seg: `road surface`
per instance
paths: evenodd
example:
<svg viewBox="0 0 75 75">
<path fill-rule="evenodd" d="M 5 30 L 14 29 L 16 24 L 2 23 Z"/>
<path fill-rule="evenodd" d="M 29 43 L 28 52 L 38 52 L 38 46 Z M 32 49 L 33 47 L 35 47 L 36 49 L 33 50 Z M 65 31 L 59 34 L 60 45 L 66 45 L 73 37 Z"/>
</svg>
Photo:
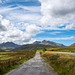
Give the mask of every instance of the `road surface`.
<svg viewBox="0 0 75 75">
<path fill-rule="evenodd" d="M 56 53 L 61 53 L 68 54 L 74 56 L 75 56 L 75 53 L 67 52 L 58 52 Z"/>
<path fill-rule="evenodd" d="M 49 68 L 48 66 L 44 60 L 40 57 L 40 53 L 38 52 L 37 52 L 35 57 L 31 59 L 25 63 L 23 64 L 18 68 L 10 72 L 9 72 L 6 74 L 4 75 L 57 75 L 50 66 Z"/>
</svg>

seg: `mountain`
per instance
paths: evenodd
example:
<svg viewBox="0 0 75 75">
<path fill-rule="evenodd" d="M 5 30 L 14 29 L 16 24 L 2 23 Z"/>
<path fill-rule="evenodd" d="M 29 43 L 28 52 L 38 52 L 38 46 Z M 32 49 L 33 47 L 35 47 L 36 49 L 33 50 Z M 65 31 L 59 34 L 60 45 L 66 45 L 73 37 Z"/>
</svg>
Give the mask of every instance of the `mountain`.
<svg viewBox="0 0 75 75">
<path fill-rule="evenodd" d="M 48 48 L 53 48 L 53 46 L 40 44 L 26 44 L 28 45 L 24 45 L 20 47 L 16 48 L 10 51 L 18 51 L 31 50 L 39 50 L 45 48 L 43 47 Z"/>
<path fill-rule="evenodd" d="M 0 49 L 4 50 L 8 50 L 13 49 L 17 47 L 20 47 L 20 45 L 18 45 L 12 42 L 8 42 L 0 44 Z"/>
<path fill-rule="evenodd" d="M 33 42 L 33 44 L 40 44 L 42 42 L 38 41 L 34 41 L 36 42 Z"/>
<path fill-rule="evenodd" d="M 4 50 L 0 49 L 0 52 L 4 52 Z"/>
<path fill-rule="evenodd" d="M 75 43 L 71 45 L 71 46 L 75 46 Z"/>
<path fill-rule="evenodd" d="M 44 40 L 41 42 L 37 41 L 36 43 L 36 40 L 33 44 L 39 43 L 38 44 L 48 45 L 56 47 L 65 47 L 65 45 L 53 42 Z"/>
</svg>

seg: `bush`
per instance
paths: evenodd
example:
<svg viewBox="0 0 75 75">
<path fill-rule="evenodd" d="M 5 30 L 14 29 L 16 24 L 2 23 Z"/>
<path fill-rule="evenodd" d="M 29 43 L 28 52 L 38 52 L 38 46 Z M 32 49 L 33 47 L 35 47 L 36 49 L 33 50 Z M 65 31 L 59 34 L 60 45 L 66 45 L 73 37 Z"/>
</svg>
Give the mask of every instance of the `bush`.
<svg viewBox="0 0 75 75">
<path fill-rule="evenodd" d="M 43 48 L 44 53 L 46 51 L 48 50 L 45 48 Z"/>
</svg>

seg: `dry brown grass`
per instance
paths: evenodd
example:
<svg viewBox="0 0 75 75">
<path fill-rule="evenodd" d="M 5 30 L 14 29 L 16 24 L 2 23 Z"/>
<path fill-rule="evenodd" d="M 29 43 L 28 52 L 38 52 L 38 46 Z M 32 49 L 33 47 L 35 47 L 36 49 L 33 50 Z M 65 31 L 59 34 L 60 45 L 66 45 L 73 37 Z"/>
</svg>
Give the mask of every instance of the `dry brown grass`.
<svg viewBox="0 0 75 75">
<path fill-rule="evenodd" d="M 44 59 L 53 67 L 58 74 L 59 75 L 75 75 L 75 56 L 72 56 L 67 54 L 61 53 L 52 52 L 50 51 L 45 51 L 47 52 L 42 52 L 41 54 Z"/>
</svg>

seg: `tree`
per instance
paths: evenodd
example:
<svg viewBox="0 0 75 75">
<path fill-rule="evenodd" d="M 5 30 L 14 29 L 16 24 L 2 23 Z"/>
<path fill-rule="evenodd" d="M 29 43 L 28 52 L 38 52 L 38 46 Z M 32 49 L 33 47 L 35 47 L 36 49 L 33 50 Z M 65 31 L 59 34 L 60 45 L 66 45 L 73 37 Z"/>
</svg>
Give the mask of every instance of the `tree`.
<svg viewBox="0 0 75 75">
<path fill-rule="evenodd" d="M 48 50 L 45 48 L 43 48 L 44 53 L 46 51 Z"/>
</svg>

